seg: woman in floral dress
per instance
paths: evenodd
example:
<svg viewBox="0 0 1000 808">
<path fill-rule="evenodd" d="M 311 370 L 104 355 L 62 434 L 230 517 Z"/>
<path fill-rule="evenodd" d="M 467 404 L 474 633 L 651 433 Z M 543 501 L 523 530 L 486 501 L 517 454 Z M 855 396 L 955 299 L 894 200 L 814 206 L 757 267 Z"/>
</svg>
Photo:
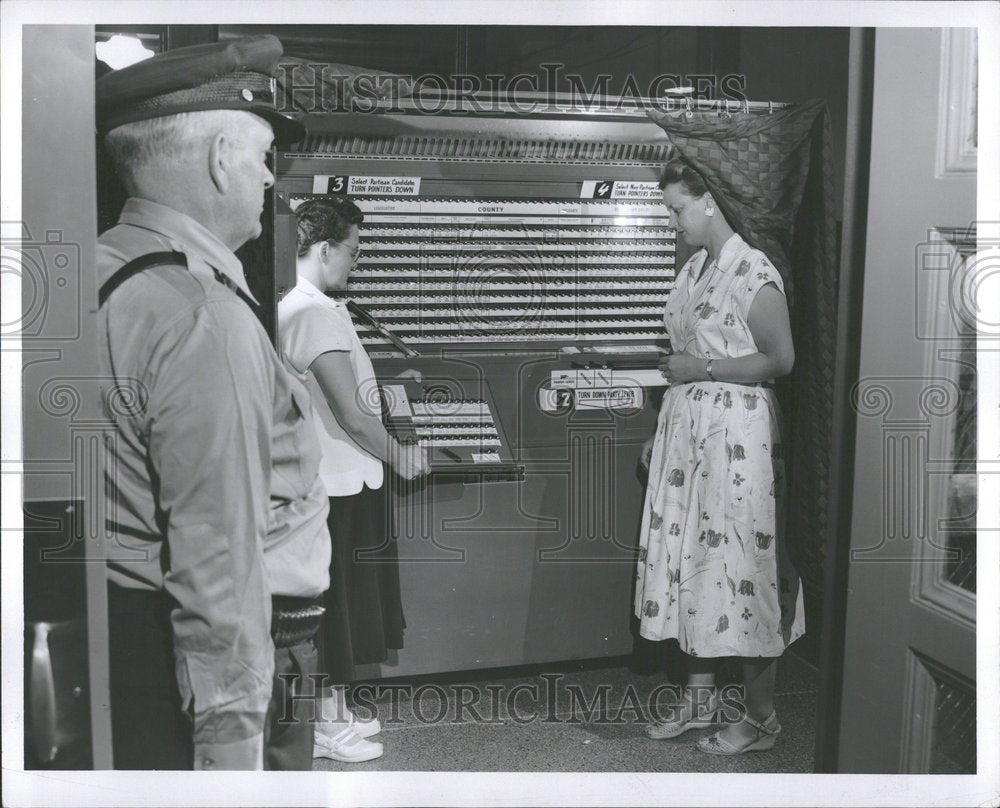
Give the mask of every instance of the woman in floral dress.
<svg viewBox="0 0 1000 808">
<path fill-rule="evenodd" d="M 659 365 L 668 382 L 655 433 L 643 448 L 642 463 L 648 466 L 648 482 L 641 529 L 635 607 L 642 637 L 652 640 L 677 639 L 688 660 L 689 682 L 668 720 L 651 723 L 646 732 L 652 738 L 673 738 L 692 728 L 712 725 L 722 715 L 714 684 L 719 657 L 741 657 L 744 676 L 746 717 L 699 742 L 702 751 L 724 755 L 771 748 L 780 729 L 773 703 L 775 660 L 804 630 L 801 586 L 787 558 L 783 528 L 783 467 L 779 408 L 770 382 L 790 372 L 795 356 L 781 277 L 762 252 L 753 249 L 729 226 L 699 174 L 681 161 L 671 161 L 662 172 L 660 184 L 673 226 L 692 246 L 701 247 L 678 274 L 663 317 L 673 350 Z"/>
</svg>

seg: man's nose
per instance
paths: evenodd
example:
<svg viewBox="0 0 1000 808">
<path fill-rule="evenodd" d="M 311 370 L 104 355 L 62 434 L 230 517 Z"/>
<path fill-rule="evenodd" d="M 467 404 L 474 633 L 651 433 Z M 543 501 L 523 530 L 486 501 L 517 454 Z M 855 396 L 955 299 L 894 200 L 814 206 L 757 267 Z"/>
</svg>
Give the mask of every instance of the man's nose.
<svg viewBox="0 0 1000 808">
<path fill-rule="evenodd" d="M 271 171 L 265 167 L 265 171 L 264 182 L 265 188 L 271 188 L 274 184 L 275 178 Z"/>
</svg>

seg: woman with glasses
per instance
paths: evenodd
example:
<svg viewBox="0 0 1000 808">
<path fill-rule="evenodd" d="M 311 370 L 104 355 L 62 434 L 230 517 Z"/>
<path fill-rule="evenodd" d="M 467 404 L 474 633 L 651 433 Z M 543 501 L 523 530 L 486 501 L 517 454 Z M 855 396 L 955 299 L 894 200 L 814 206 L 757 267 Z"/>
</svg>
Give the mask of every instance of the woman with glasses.
<svg viewBox="0 0 1000 808">
<path fill-rule="evenodd" d="M 400 599 L 397 557 L 383 482 L 386 462 L 397 475 L 409 480 L 429 473 L 426 450 L 415 444 L 402 445 L 386 432 L 382 422 L 380 400 L 372 364 L 356 333 L 347 307 L 325 293 L 344 290 L 360 255 L 359 229 L 364 213 L 347 197 L 325 197 L 308 200 L 297 208 L 297 283 L 278 304 L 279 346 L 284 364 L 309 388 L 323 457 L 319 472 L 330 498 L 329 528 L 333 545 L 331 581 L 320 639 L 321 671 L 327 675 L 327 683 L 347 683 L 355 678 L 354 665 L 385 661 L 388 649 L 402 648 L 404 621 Z M 382 744 L 366 740 L 381 730 L 377 718 L 362 720 L 348 709 L 341 689 L 324 687 L 322 722 L 317 724 L 314 755 L 351 763 L 374 759 L 382 755 Z"/>
</svg>

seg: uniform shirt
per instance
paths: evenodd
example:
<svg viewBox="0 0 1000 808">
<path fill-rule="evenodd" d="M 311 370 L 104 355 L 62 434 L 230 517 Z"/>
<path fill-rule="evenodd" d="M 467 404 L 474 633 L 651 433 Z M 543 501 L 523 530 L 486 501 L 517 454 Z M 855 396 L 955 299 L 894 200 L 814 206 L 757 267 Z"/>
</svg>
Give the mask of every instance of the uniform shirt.
<svg viewBox="0 0 1000 808">
<path fill-rule="evenodd" d="M 320 474 L 329 496 L 345 496 L 359 493 L 364 485 L 377 490 L 383 483 L 383 466 L 381 461 L 356 443 L 340 424 L 325 401 L 325 397 L 309 366 L 322 354 L 331 351 L 347 351 L 358 383 L 357 401 L 376 417 L 380 416 L 380 401 L 373 366 L 357 335 L 349 313 L 344 305 L 329 298 L 306 279 L 300 277 L 297 283 L 278 304 L 279 346 L 285 366 L 308 387 L 313 402 L 317 434 L 323 457 L 320 467 Z"/>
<path fill-rule="evenodd" d="M 306 451 L 311 433 L 306 392 L 284 371 L 251 309 L 213 275 L 215 269 L 249 295 L 240 261 L 212 233 L 188 216 L 153 202 L 134 198 L 127 201 L 118 224 L 100 237 L 96 254 L 100 284 L 126 262 L 151 252 L 173 250 L 186 254 L 189 268 L 163 267 L 142 272 L 118 287 L 98 313 L 105 407 L 118 428 L 107 445 L 106 484 L 109 580 L 120 586 L 168 592 L 178 604 L 171 615 L 179 690 L 185 708 L 194 703 L 196 765 L 239 768 L 260 767 L 264 719 L 272 688 L 273 650 L 270 633 L 270 594 L 316 595 L 328 587 L 329 539 L 325 524 L 327 501 L 316 481 L 317 456 Z"/>
</svg>

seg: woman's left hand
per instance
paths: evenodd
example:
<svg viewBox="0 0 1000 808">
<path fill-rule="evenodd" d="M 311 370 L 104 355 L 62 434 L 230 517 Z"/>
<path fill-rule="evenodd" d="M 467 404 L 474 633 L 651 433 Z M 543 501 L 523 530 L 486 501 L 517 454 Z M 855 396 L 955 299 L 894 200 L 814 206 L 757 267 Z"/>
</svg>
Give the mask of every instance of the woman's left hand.
<svg viewBox="0 0 1000 808">
<path fill-rule="evenodd" d="M 659 363 L 659 369 L 670 384 L 680 384 L 704 379 L 706 359 L 684 352 L 671 354 L 662 358 Z"/>
</svg>

